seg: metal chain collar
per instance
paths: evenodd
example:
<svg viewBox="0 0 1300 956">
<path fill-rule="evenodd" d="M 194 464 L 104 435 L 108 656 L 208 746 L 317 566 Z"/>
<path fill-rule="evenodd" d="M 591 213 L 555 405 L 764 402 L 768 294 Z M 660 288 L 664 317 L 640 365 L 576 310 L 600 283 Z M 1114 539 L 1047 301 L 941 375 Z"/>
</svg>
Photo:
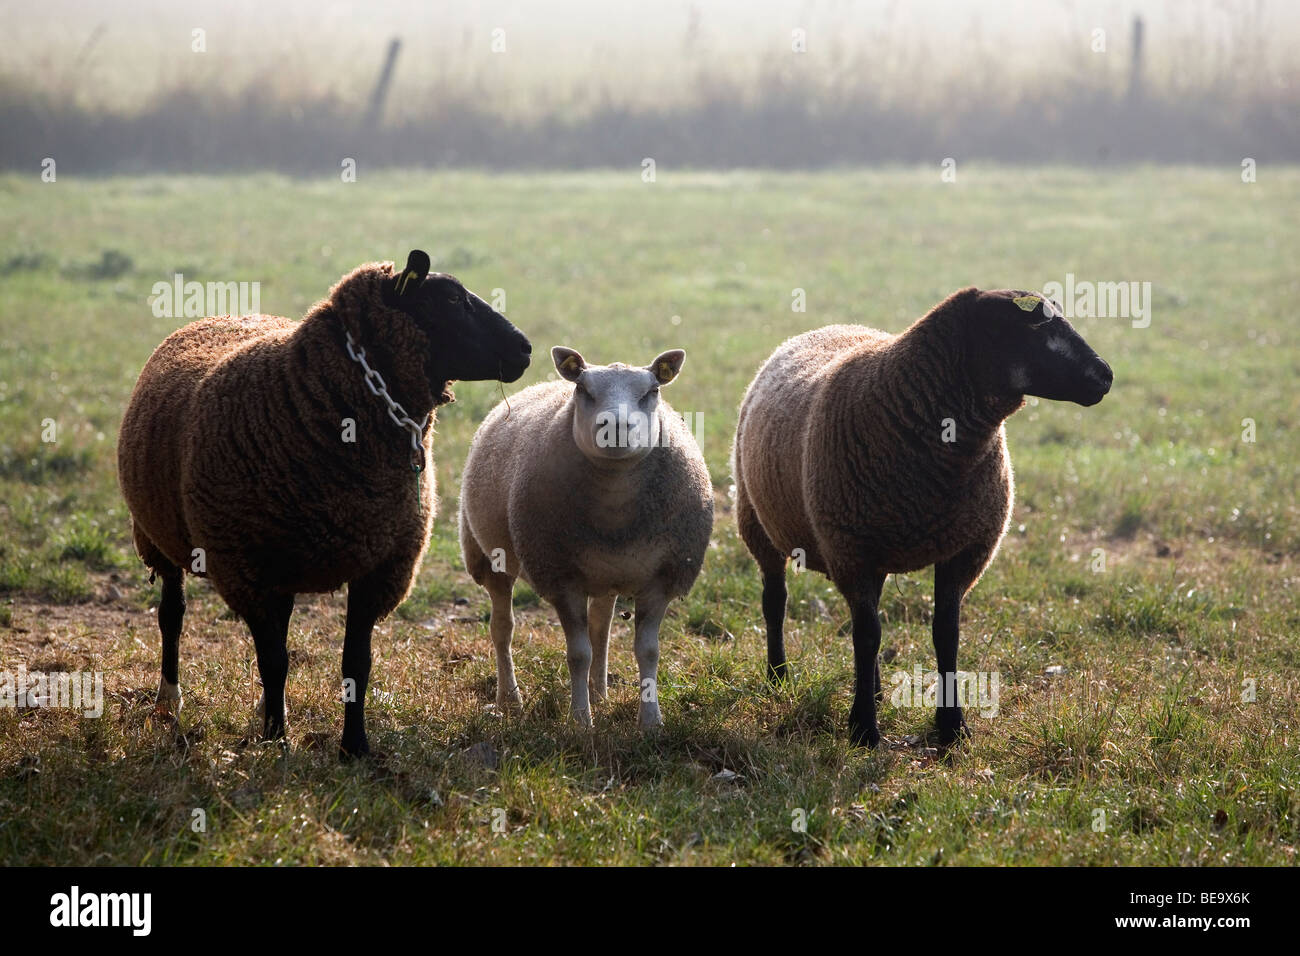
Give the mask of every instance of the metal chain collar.
<svg viewBox="0 0 1300 956">
<path fill-rule="evenodd" d="M 423 434 L 431 420 L 432 412 L 426 415 L 423 425 L 412 420 L 403 407 L 390 396 L 386 384 L 379 372 L 370 367 L 366 360 L 364 348 L 356 347 L 351 332 L 347 332 L 347 350 L 349 357 L 360 364 L 365 373 L 364 380 L 370 391 L 385 402 L 390 419 L 398 426 L 409 431 L 411 438 L 412 455 L 411 460 L 412 470 L 418 473 L 424 469 L 424 451 L 422 443 Z"/>
</svg>

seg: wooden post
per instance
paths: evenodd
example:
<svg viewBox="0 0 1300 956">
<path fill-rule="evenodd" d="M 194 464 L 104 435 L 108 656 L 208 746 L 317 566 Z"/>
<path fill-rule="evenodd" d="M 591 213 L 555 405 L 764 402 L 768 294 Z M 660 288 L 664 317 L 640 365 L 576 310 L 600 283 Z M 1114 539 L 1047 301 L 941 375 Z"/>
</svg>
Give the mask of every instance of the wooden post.
<svg viewBox="0 0 1300 956">
<path fill-rule="evenodd" d="M 1131 68 L 1128 91 L 1128 97 L 1131 103 L 1138 103 L 1142 97 L 1143 46 L 1144 24 L 1141 17 L 1135 15 L 1132 25 L 1132 49 Z"/>
<path fill-rule="evenodd" d="M 365 124 L 368 128 L 373 129 L 377 127 L 381 119 L 396 60 L 401 46 L 401 40 L 397 38 L 392 38 L 389 44 L 383 68 L 377 81 L 371 97 L 366 117 Z"/>
</svg>

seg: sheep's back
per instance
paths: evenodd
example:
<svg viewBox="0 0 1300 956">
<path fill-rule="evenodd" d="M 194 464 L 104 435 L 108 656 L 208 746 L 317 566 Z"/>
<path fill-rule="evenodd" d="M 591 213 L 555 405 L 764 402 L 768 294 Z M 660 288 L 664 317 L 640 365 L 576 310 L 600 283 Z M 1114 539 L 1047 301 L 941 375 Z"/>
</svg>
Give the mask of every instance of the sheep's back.
<svg viewBox="0 0 1300 956">
<path fill-rule="evenodd" d="M 807 445 L 812 420 L 826 417 L 824 386 L 846 357 L 867 354 L 895 340 L 895 336 L 859 325 L 834 325 L 813 330 L 787 340 L 761 366 L 742 400 L 733 455 L 733 474 L 739 489 L 753 507 L 761 525 L 778 550 L 789 556 L 797 547 L 805 553 L 808 568 L 825 571 L 818 554 L 817 536 L 808 501 L 804 475 L 809 456 L 819 452 Z"/>
<path fill-rule="evenodd" d="M 381 571 L 385 590 L 381 604 L 391 609 L 404 597 L 423 554 L 437 501 L 429 454 L 432 428 L 423 435 L 424 470 L 418 476 L 409 469 L 409 435 L 391 424 L 380 400 L 363 387 L 361 371 L 317 316 L 298 323 L 286 322 L 230 349 L 198 386 L 194 424 L 182 461 L 182 501 L 190 532 L 209 553 L 209 577 L 231 607 L 266 589 L 287 593 L 324 592 Z M 350 440 L 342 438 L 345 424 L 354 430 Z"/>
<path fill-rule="evenodd" d="M 1013 492 L 1011 466 L 1002 426 L 986 439 L 956 421 L 965 414 L 966 395 L 954 389 L 944 370 L 955 357 L 919 347 L 908 336 L 865 339 L 828 369 L 822 379 L 807 426 L 807 442 L 811 452 L 803 464 L 801 483 L 817 545 L 832 566 L 827 571 L 837 583 L 858 579 L 865 574 L 906 573 L 947 560 L 964 551 L 992 554 L 1005 529 Z M 958 431 L 963 442 L 944 441 L 945 420 Z"/>
<path fill-rule="evenodd" d="M 540 449 L 553 446 L 562 435 L 557 424 L 559 414 L 572 387 L 562 382 L 546 382 L 533 385 L 497 404 L 484 419 L 471 442 L 462 474 L 460 500 L 463 526 L 467 526 L 479 547 L 488 555 L 498 547 L 514 553 L 509 517 L 509 504 L 516 488 L 529 481 Z"/>
<path fill-rule="evenodd" d="M 118 442 L 119 483 L 136 525 L 170 563 L 188 568 L 192 545 L 181 502 L 182 464 L 195 413 L 194 400 L 203 379 L 235 350 L 261 337 L 292 328 L 297 324 L 287 318 L 268 316 L 207 318 L 190 324 L 171 334 L 156 348 L 142 370 L 125 411 Z M 156 565 L 157 555 L 141 554 L 146 561 Z"/>
</svg>

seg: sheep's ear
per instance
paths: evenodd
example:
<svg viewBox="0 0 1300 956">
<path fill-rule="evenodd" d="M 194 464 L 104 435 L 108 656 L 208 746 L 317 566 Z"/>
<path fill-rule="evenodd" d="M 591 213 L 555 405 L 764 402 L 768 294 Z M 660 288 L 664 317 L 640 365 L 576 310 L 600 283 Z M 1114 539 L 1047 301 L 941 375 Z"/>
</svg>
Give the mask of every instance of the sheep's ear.
<svg viewBox="0 0 1300 956">
<path fill-rule="evenodd" d="M 418 289 L 423 281 L 427 277 L 431 264 L 430 256 L 422 250 L 412 250 L 409 254 L 407 263 L 404 269 L 395 279 L 394 291 L 399 297 L 407 295 Z"/>
<path fill-rule="evenodd" d="M 980 301 L 998 310 L 995 314 L 1005 317 L 1012 317 L 1023 320 L 1031 328 L 1035 328 L 1049 321 L 1059 312 L 1049 298 L 1040 293 L 1017 290 L 993 290 L 979 293 Z"/>
<path fill-rule="evenodd" d="M 680 372 L 684 363 L 685 355 L 684 349 L 673 349 L 665 352 L 658 356 L 647 368 L 653 373 L 660 384 L 665 385 L 672 381 Z"/>
<path fill-rule="evenodd" d="M 561 346 L 555 346 L 552 350 L 552 357 L 556 368 L 562 378 L 575 383 L 587 366 L 581 354 L 575 350 Z"/>
<path fill-rule="evenodd" d="M 1042 299 L 1042 310 L 1045 316 L 1051 318 L 1064 317 L 1064 313 L 1060 305 L 1054 300 L 1041 293 L 1037 293 Z"/>
<path fill-rule="evenodd" d="M 1013 296 L 1012 301 L 1019 309 L 1026 313 L 1031 328 L 1035 328 L 1062 314 L 1060 310 L 1051 299 L 1039 292 L 1028 292 Z"/>
</svg>

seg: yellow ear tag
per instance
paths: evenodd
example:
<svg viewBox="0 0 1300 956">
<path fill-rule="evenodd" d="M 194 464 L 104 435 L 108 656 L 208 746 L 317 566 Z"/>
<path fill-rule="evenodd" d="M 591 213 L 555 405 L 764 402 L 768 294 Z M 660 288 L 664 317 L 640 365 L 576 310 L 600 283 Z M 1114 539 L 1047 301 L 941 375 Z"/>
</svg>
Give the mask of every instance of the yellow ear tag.
<svg viewBox="0 0 1300 956">
<path fill-rule="evenodd" d="M 561 364 L 561 368 L 565 371 L 571 373 L 579 371 L 576 357 L 570 354 Z"/>
<path fill-rule="evenodd" d="M 1015 297 L 1012 301 L 1021 309 L 1028 312 L 1035 310 L 1042 301 L 1040 297 L 1035 295 L 1024 295 L 1026 296 Z"/>
<path fill-rule="evenodd" d="M 404 295 L 406 287 L 415 273 L 407 271 L 408 272 L 403 272 L 398 281 L 397 291 L 399 295 Z"/>
<path fill-rule="evenodd" d="M 658 377 L 661 383 L 669 380 L 672 376 L 672 366 L 667 362 L 660 362 L 658 368 Z"/>
</svg>

